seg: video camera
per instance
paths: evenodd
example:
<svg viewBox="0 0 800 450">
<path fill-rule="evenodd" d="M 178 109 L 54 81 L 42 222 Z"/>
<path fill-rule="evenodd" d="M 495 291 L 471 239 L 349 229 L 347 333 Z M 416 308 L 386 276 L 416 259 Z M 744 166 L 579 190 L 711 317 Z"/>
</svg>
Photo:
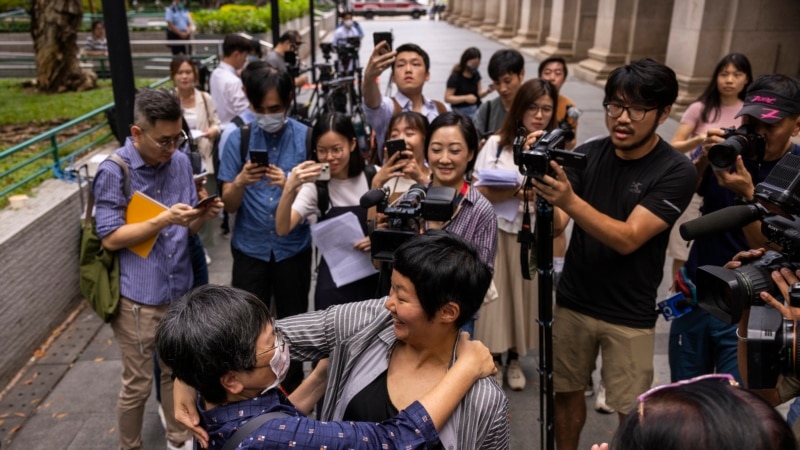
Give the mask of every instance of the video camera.
<svg viewBox="0 0 800 450">
<path fill-rule="evenodd" d="M 287 51 L 284 55 L 284 60 L 286 64 L 286 68 L 293 78 L 298 77 L 303 71 L 298 61 L 296 52 L 292 51 Z"/>
<path fill-rule="evenodd" d="M 544 134 L 534 143 L 527 150 L 523 149 L 527 134 L 527 130 L 521 126 L 513 143 L 514 164 L 518 166 L 520 173 L 529 178 L 539 179 L 545 175 L 551 173 L 549 163 L 553 160 L 557 161 L 561 166 L 579 169 L 586 168 L 585 155 L 562 150 L 568 138 L 568 132 L 561 128 L 557 128 Z"/>
<path fill-rule="evenodd" d="M 566 110 L 565 116 L 558 124 L 558 128 L 564 130 L 564 141 L 568 142 L 575 138 L 575 131 L 570 122 L 570 120 L 577 121 L 583 112 L 573 105 L 567 105 Z"/>
<path fill-rule="evenodd" d="M 751 126 L 747 125 L 743 125 L 738 128 L 734 127 L 723 129 L 724 133 L 723 137 L 724 141 L 711 147 L 708 152 L 708 158 L 709 162 L 714 169 L 721 170 L 731 167 L 735 163 L 737 155 L 742 155 L 743 157 L 754 158 L 759 162 L 763 160 L 765 153 L 766 143 L 764 137 L 754 132 Z"/>
<path fill-rule="evenodd" d="M 411 237 L 420 233 L 420 219 L 434 221 L 447 221 L 451 219 L 456 206 L 456 189 L 448 187 L 427 187 L 421 184 L 415 184 L 394 202 L 389 205 L 389 189 L 373 189 L 362 196 L 360 200 L 361 207 L 368 208 L 375 206 L 379 212 L 387 216 L 387 227 L 375 229 L 370 235 L 372 258 L 381 261 L 392 261 L 395 250 L 404 242 Z"/>
<path fill-rule="evenodd" d="M 778 310 L 764 304 L 759 293 L 766 291 L 779 299 L 781 293 L 771 278 L 771 272 L 786 267 L 794 271 L 800 267 L 800 156 L 786 154 L 764 181 L 755 187 L 756 204 L 732 206 L 683 224 L 679 231 L 685 240 L 740 228 L 756 220 L 762 220 L 761 230 L 770 242 L 781 248 L 780 252 L 769 251 L 759 259 L 733 269 L 707 265 L 698 268 L 696 278 L 698 305 L 728 325 L 737 323 L 748 308 L 747 343 L 748 389 L 774 388 L 779 373 L 794 375 L 800 374 L 800 360 L 798 356 L 800 337 L 797 333 L 797 322 L 783 318 Z M 789 299 L 783 299 L 793 306 L 800 307 L 800 283 L 792 287 Z"/>
</svg>

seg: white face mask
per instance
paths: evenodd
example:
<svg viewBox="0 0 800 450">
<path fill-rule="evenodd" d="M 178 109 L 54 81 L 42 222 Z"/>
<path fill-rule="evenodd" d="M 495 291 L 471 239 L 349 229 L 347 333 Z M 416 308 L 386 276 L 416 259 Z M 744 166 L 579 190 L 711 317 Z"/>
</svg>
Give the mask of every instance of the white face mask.
<svg viewBox="0 0 800 450">
<path fill-rule="evenodd" d="M 343 22 L 345 27 L 350 28 L 351 28 L 353 24 L 353 20 L 346 20 Z"/>
<path fill-rule="evenodd" d="M 267 114 L 261 114 L 255 113 L 256 122 L 260 128 L 269 133 L 275 133 L 282 129 L 286 122 L 286 118 L 283 112 L 279 113 Z"/>
<path fill-rule="evenodd" d="M 262 391 L 262 395 L 268 391 L 277 387 L 285 378 L 288 372 L 290 365 L 290 351 L 289 344 L 284 342 L 283 346 L 276 348 L 273 357 L 270 361 L 270 366 L 277 379 L 272 384 Z M 284 339 L 282 335 L 280 339 Z"/>
</svg>

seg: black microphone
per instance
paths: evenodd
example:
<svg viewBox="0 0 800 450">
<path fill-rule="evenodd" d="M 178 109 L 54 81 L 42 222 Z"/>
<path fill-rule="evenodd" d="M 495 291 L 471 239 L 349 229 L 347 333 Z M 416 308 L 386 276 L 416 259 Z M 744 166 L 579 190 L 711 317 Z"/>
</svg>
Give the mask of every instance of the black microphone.
<svg viewBox="0 0 800 450">
<path fill-rule="evenodd" d="M 728 207 L 711 213 L 685 223 L 680 226 L 679 231 L 682 238 L 687 241 L 713 234 L 719 233 L 741 228 L 746 225 L 767 215 L 768 211 L 762 206 L 758 204 L 751 205 L 740 205 Z"/>
<path fill-rule="evenodd" d="M 388 188 L 382 188 L 380 189 L 371 189 L 360 198 L 360 207 L 367 209 L 377 205 L 388 196 Z"/>
</svg>

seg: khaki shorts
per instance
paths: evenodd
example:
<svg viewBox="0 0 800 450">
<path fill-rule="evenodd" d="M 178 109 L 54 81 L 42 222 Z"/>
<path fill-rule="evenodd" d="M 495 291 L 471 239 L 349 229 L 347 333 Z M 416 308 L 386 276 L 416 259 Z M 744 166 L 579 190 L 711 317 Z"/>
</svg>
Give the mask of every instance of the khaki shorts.
<svg viewBox="0 0 800 450">
<path fill-rule="evenodd" d="M 601 377 L 606 389 L 607 404 L 619 412 L 626 414 L 635 408 L 636 397 L 650 388 L 654 375 L 653 362 L 655 330 L 634 328 L 613 324 L 584 315 L 563 307 L 556 305 L 554 311 L 553 338 L 554 392 L 584 391 L 598 354 L 598 350 L 602 349 Z"/>
</svg>

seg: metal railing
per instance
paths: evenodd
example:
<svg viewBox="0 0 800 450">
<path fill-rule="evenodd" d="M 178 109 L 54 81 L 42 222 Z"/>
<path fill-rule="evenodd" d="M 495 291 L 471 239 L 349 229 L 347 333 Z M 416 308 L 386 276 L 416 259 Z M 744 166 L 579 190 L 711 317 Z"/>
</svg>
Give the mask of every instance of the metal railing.
<svg viewBox="0 0 800 450">
<path fill-rule="evenodd" d="M 113 137 L 106 113 L 115 106 L 112 102 L 32 138 L 0 152 L 0 200 L 12 192 L 21 188 L 50 172 L 57 178 L 72 178 L 64 169 L 73 164 L 75 159 L 90 150 L 109 142 Z M 84 123 L 93 123 L 88 128 L 65 139 L 59 141 L 58 137 Z M 170 81 L 168 76 L 149 85 L 149 87 L 158 87 Z M 214 64 L 218 58 L 214 55 L 201 61 L 205 64 Z M 8 178 L 24 172 L 19 178 L 5 185 Z"/>
</svg>

